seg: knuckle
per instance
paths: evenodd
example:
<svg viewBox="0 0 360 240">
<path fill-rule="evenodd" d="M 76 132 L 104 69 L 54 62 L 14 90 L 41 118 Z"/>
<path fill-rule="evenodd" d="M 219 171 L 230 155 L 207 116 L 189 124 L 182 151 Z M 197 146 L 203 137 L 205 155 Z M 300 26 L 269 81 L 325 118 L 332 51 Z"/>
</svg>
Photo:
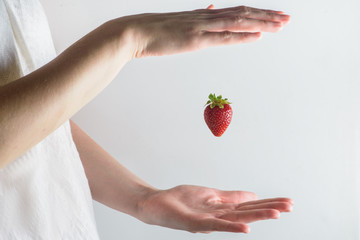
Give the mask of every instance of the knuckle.
<svg viewBox="0 0 360 240">
<path fill-rule="evenodd" d="M 231 19 L 233 23 L 238 24 L 242 22 L 243 22 L 244 18 L 244 17 L 237 15 L 236 15 L 231 18 Z"/>
<path fill-rule="evenodd" d="M 246 6 L 241 6 L 240 9 L 243 15 L 249 15 L 250 13 L 250 8 Z"/>
<path fill-rule="evenodd" d="M 222 31 L 221 38 L 225 40 L 226 40 L 232 37 L 232 33 L 229 31 L 224 31 L 223 33 Z"/>
<path fill-rule="evenodd" d="M 274 26 L 274 23 L 269 21 L 263 20 L 258 20 L 260 21 L 260 25 L 266 28 L 269 28 L 270 26 L 270 28 Z"/>
<path fill-rule="evenodd" d="M 272 20 L 276 20 L 276 16 L 278 15 L 273 14 L 275 13 L 265 12 L 265 17 L 268 19 Z"/>
</svg>

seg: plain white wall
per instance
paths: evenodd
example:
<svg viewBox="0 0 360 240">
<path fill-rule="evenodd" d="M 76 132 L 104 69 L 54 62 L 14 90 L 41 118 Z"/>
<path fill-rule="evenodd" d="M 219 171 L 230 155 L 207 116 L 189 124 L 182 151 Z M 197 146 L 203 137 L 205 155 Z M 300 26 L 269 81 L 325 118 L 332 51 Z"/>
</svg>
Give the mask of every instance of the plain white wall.
<svg viewBox="0 0 360 240">
<path fill-rule="evenodd" d="M 359 94 L 360 24 L 360 0 L 336 1 L 332 0 L 302 1 L 274 0 L 241 1 L 229 0 L 222 1 L 164 0 L 65 0 L 49 1 L 41 0 L 47 14 L 58 54 L 85 34 L 109 19 L 136 13 L 176 11 L 203 8 L 212 3 L 218 8 L 242 5 L 282 10 L 292 15 L 292 21 L 282 32 L 275 34 L 265 34 L 262 40 L 256 43 L 226 47 L 220 47 L 174 56 L 136 60 L 127 64 L 110 86 L 75 116 L 74 120 L 124 165 L 155 187 L 168 188 L 180 184 L 195 184 L 230 190 L 235 189 L 253 191 L 261 198 L 283 196 L 292 197 L 296 204 L 292 214 L 282 214 L 281 219 L 251 224 L 252 230 L 250 234 L 215 233 L 208 235 L 194 234 L 147 225 L 133 218 L 95 203 L 95 211 L 99 232 L 102 239 L 168 239 L 179 240 L 190 239 L 301 240 L 350 240 L 359 239 L 358 224 L 358 186 L 360 131 Z M 210 92 L 227 96 L 233 103 L 234 117 L 229 129 L 221 138 L 213 138 L 203 119 L 203 107 Z"/>
</svg>

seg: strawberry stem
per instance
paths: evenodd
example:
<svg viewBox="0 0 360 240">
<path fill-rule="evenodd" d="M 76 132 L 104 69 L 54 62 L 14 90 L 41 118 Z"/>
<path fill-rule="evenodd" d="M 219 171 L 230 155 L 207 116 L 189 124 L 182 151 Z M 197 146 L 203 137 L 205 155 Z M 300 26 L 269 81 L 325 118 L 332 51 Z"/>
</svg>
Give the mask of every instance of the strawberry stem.
<svg viewBox="0 0 360 240">
<path fill-rule="evenodd" d="M 220 108 L 224 108 L 224 105 L 226 104 L 230 104 L 232 103 L 228 102 L 228 98 L 222 99 L 222 95 L 216 96 L 215 94 L 211 94 L 207 97 L 211 100 L 208 100 L 206 104 L 205 105 L 205 106 L 210 105 L 211 110 L 212 109 L 217 106 Z"/>
</svg>

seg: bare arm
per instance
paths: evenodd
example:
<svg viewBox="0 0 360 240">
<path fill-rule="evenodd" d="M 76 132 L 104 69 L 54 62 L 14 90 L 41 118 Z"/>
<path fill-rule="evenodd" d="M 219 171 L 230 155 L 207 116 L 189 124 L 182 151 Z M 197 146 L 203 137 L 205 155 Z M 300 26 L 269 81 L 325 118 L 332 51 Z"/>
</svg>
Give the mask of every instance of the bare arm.
<svg viewBox="0 0 360 240">
<path fill-rule="evenodd" d="M 137 216 L 138 210 L 137 203 L 143 198 L 156 190 L 148 184 L 143 181 L 123 166 L 93 140 L 76 124 L 72 121 L 70 121 L 72 134 L 74 141 L 79 152 L 80 156 L 89 184 L 92 196 L 93 199 L 115 209 L 133 216 Z"/>
<path fill-rule="evenodd" d="M 287 198 L 280 198 L 257 200 L 256 194 L 243 191 L 223 191 L 215 189 L 197 186 L 188 186 L 184 185 L 166 190 L 155 189 L 140 179 L 124 167 L 111 156 L 87 135 L 81 128 L 71 121 L 71 126 L 73 138 L 79 152 L 89 183 L 93 199 L 119 211 L 129 214 L 147 223 L 194 232 L 226 231 L 233 232 L 250 232 L 247 224 L 255 221 L 279 218 L 281 212 L 290 212 L 292 207 L 292 201 Z"/>
<path fill-rule="evenodd" d="M 226 9 L 210 10 L 203 9 L 195 11 L 161 14 L 144 14 L 119 18 L 109 21 L 88 34 L 70 47 L 48 64 L 32 73 L 4 86 L 0 87 L 0 168 L 12 161 L 39 142 L 72 116 L 107 86 L 125 64 L 134 57 L 157 56 L 192 51 L 212 46 L 227 44 L 233 44 L 256 41 L 260 38 L 261 32 L 277 32 L 289 20 L 289 16 L 275 11 L 256 9 L 245 7 L 235 7 Z"/>
<path fill-rule="evenodd" d="M 109 84 L 126 62 L 132 58 L 131 51 L 132 47 L 127 42 L 120 29 L 114 35 L 113 26 L 109 23 L 105 23 L 74 44 L 52 61 L 34 72 L 0 88 L 0 168 L 16 158 L 47 136 L 79 110 Z"/>
</svg>

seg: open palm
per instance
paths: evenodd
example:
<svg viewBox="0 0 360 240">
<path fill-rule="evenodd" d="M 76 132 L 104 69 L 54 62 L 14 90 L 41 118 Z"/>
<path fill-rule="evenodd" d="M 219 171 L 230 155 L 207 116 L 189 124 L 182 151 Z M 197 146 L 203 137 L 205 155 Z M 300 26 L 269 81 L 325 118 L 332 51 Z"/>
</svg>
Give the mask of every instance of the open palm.
<svg viewBox="0 0 360 240">
<path fill-rule="evenodd" d="M 216 189 L 197 186 L 182 185 L 177 187 L 166 190 L 160 190 L 155 192 L 150 195 L 139 205 L 140 213 L 139 219 L 147 223 L 177 229 L 185 230 L 191 232 L 210 232 L 215 231 L 238 232 L 248 233 L 250 229 L 247 224 L 255 221 L 279 218 L 281 212 L 289 212 L 292 208 L 292 201 L 288 198 L 278 198 L 258 200 L 254 193 L 241 191 L 223 191 Z"/>
</svg>

